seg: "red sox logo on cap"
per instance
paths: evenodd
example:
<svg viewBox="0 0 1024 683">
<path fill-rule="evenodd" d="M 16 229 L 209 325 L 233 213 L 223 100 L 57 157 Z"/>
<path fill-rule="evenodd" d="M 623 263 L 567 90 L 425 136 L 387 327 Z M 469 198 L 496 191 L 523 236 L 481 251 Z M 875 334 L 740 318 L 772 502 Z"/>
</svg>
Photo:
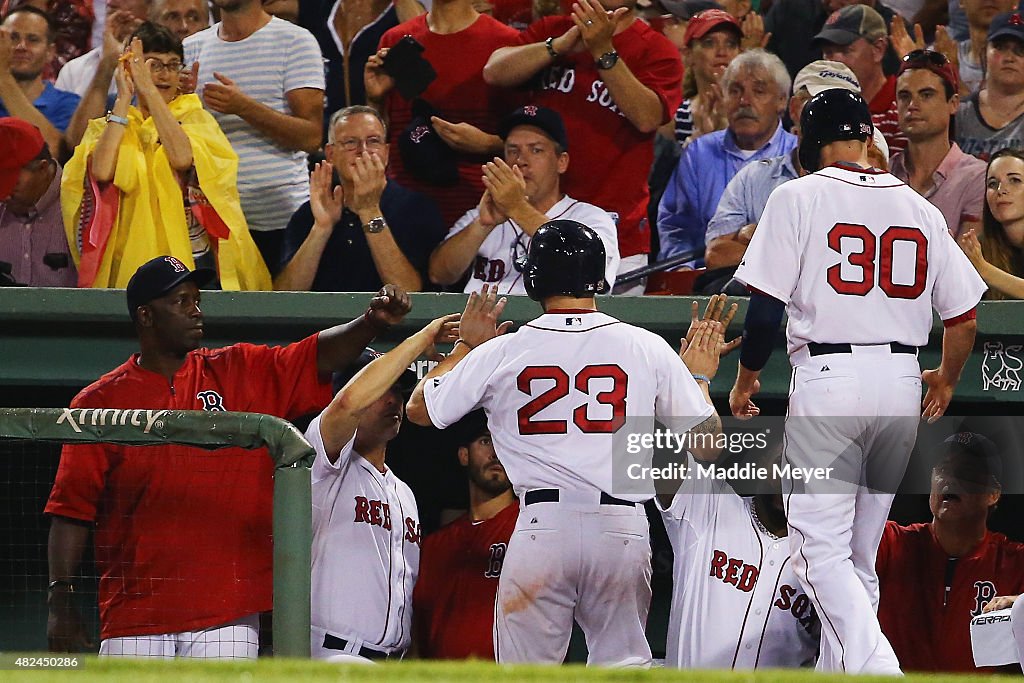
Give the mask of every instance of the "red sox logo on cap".
<svg viewBox="0 0 1024 683">
<path fill-rule="evenodd" d="M 537 106 L 533 105 L 528 105 L 523 107 L 523 113 L 528 116 L 532 117 L 537 115 L 538 111 Z"/>
<path fill-rule="evenodd" d="M 180 260 L 173 256 L 167 256 L 163 259 L 174 268 L 175 272 L 184 272 L 188 269 L 186 267 Z"/>
<path fill-rule="evenodd" d="M 832 25 L 838 22 L 840 17 L 840 11 L 837 10 L 831 14 L 828 18 L 825 23 L 827 25 Z"/>
<path fill-rule="evenodd" d="M 1009 18 L 1008 23 L 1012 25 L 1024 25 L 1024 20 L 1019 13 L 1013 13 Z"/>
<path fill-rule="evenodd" d="M 415 143 L 420 143 L 430 132 L 430 127 L 423 125 L 419 126 L 412 130 L 409 137 Z"/>
</svg>

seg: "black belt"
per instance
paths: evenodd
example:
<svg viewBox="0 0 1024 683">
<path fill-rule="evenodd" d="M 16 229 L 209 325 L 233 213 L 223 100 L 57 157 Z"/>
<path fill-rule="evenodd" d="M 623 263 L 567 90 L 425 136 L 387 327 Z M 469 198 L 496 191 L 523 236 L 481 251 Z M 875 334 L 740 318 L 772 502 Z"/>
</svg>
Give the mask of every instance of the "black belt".
<svg viewBox="0 0 1024 683">
<path fill-rule="evenodd" d="M 546 502 L 558 502 L 560 498 L 559 489 L 537 489 L 526 492 L 523 503 L 527 506 L 537 503 Z M 601 505 L 614 505 L 635 507 L 635 503 L 614 497 L 603 492 L 601 492 L 599 501 Z"/>
<path fill-rule="evenodd" d="M 362 646 L 357 653 L 352 653 L 364 658 L 374 660 L 401 659 L 404 655 L 404 650 L 388 653 Z M 348 641 L 330 634 L 326 634 L 324 638 L 323 647 L 332 650 L 346 651 L 348 645 Z"/>
<path fill-rule="evenodd" d="M 852 344 L 833 344 L 809 342 L 808 347 L 810 356 L 814 356 L 832 354 L 847 354 L 852 353 Z M 892 353 L 899 353 L 916 355 L 919 348 L 891 341 L 888 345 Z"/>
</svg>

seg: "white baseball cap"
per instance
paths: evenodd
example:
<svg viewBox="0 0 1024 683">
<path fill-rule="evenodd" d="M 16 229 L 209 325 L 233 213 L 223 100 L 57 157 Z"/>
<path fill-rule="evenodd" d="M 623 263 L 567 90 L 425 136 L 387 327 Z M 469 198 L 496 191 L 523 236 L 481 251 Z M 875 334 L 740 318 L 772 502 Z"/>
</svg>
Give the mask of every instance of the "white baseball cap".
<svg viewBox="0 0 1024 683">
<path fill-rule="evenodd" d="M 850 68 L 840 62 L 825 60 L 817 60 L 800 69 L 793 82 L 793 94 L 799 93 L 804 87 L 812 97 L 825 90 L 836 88 L 844 89 L 861 94 L 861 87 L 855 74 Z"/>
<path fill-rule="evenodd" d="M 890 157 L 889 148 L 887 142 L 878 127 L 874 126 L 872 134 L 874 145 L 882 154 L 887 164 L 889 163 Z"/>
</svg>

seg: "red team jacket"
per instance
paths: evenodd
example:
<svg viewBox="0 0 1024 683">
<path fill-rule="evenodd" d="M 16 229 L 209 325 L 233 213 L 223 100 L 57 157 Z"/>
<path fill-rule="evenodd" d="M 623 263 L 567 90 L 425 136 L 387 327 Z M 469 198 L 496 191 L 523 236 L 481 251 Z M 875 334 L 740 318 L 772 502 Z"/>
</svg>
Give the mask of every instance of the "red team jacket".
<svg viewBox="0 0 1024 683">
<path fill-rule="evenodd" d="M 977 671 L 974 665 L 969 630 L 970 619 L 980 613 L 985 604 L 997 595 L 1013 595 L 1024 592 L 1024 545 L 1010 540 L 1002 534 L 989 531 L 973 552 L 952 563 L 935 539 L 930 524 L 899 525 L 889 520 L 883 533 L 876 564 L 880 587 L 879 621 L 904 670 L 923 671 Z M 947 571 L 951 579 L 947 597 Z"/>
<path fill-rule="evenodd" d="M 233 448 L 212 451 L 175 445 L 134 447 L 105 444 L 65 445 L 45 513 L 95 523 L 94 541 L 97 567 L 100 574 L 99 595 L 102 638 L 169 633 L 208 628 L 272 607 L 272 462 L 265 449 L 255 451 Z M 245 344 L 192 351 L 170 385 L 163 376 L 137 366 L 137 354 L 80 392 L 71 403 L 73 408 L 89 407 L 261 412 L 291 419 L 322 409 L 331 399 L 331 382 L 321 382 L 316 368 L 317 335 L 294 344 L 275 348 Z"/>
<path fill-rule="evenodd" d="M 515 501 L 491 519 L 474 524 L 467 514 L 427 537 L 422 546 L 419 577 L 413 595 L 413 614 L 420 656 L 425 658 L 458 659 L 473 657 L 493 661 L 494 653 L 492 633 L 495 598 L 504 555 L 518 516 L 519 504 Z"/>
</svg>

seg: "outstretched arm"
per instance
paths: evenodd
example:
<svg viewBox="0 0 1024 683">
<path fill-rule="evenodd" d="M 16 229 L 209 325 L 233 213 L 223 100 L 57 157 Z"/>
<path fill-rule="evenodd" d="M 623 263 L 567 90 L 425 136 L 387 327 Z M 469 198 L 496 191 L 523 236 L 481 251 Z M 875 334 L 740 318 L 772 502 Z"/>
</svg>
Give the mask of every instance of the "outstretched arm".
<svg viewBox="0 0 1024 683">
<path fill-rule="evenodd" d="M 385 285 L 371 300 L 367 311 L 361 316 L 347 323 L 326 329 L 318 333 L 317 362 L 319 372 L 325 373 L 343 370 L 354 361 L 377 335 L 386 331 L 393 325 L 399 323 L 412 308 L 407 292 L 393 285 Z"/>
<path fill-rule="evenodd" d="M 436 343 L 454 340 L 460 314 L 451 314 L 434 320 L 387 353 L 373 361 L 355 375 L 338 393 L 321 415 L 320 431 L 328 458 L 334 463 L 340 450 L 352 437 L 356 430 L 360 417 L 367 408 L 385 394 L 407 368 L 425 351 Z"/>
<path fill-rule="evenodd" d="M 922 417 L 933 423 L 944 414 L 952 398 L 953 392 L 959 380 L 964 366 L 973 348 L 977 327 L 973 308 L 969 313 L 951 320 L 944 321 L 945 328 L 943 334 L 942 354 L 939 368 L 922 372 L 922 379 L 928 388 L 923 403 Z"/>
<path fill-rule="evenodd" d="M 507 302 L 505 297 L 497 298 L 497 286 L 485 285 L 480 293 L 471 292 L 460 320 L 460 337 L 452 351 L 418 383 L 407 405 L 406 414 L 411 421 L 422 426 L 434 426 L 427 410 L 424 397 L 424 387 L 426 383 L 449 372 L 470 353 L 472 349 L 505 332 L 511 327 L 511 322 L 507 321 L 499 325 L 497 322 Z"/>
<path fill-rule="evenodd" d="M 782 301 L 762 293 L 753 291 L 751 297 L 744 326 L 743 345 L 736 379 L 729 398 L 731 411 L 736 418 L 745 419 L 759 415 L 759 409 L 750 398 L 760 390 L 759 375 L 771 354 L 775 337 L 785 311 L 785 306 Z"/>
</svg>

